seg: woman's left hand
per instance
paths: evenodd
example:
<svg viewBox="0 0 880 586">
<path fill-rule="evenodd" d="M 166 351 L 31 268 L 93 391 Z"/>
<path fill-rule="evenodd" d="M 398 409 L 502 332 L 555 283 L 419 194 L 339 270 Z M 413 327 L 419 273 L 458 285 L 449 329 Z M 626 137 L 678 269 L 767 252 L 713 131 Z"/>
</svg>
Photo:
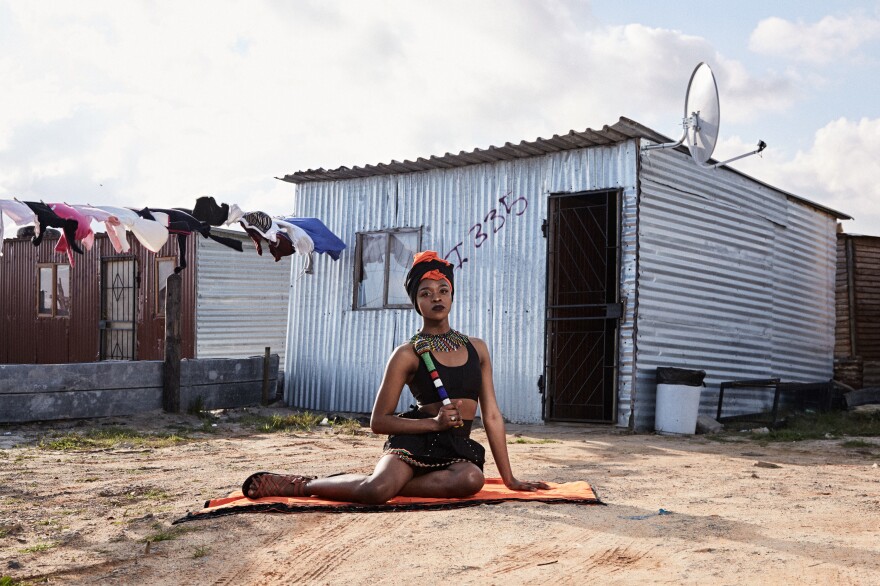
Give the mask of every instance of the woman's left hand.
<svg viewBox="0 0 880 586">
<path fill-rule="evenodd" d="M 520 481 L 514 478 L 509 482 L 504 483 L 509 490 L 525 491 L 529 491 L 533 492 L 537 490 L 546 490 L 550 488 L 547 484 L 541 481 Z"/>
</svg>

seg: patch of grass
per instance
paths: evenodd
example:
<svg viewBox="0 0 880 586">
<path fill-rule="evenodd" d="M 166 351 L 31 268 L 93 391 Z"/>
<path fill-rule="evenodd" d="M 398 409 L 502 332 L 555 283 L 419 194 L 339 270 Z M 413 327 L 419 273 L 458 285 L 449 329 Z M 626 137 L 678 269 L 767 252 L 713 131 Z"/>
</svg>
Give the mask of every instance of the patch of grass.
<svg viewBox="0 0 880 586">
<path fill-rule="evenodd" d="M 153 543 L 157 542 L 173 540 L 182 535 L 187 531 L 182 528 L 172 528 L 164 529 L 164 528 L 146 537 L 141 541 L 145 542 L 149 542 Z"/>
<path fill-rule="evenodd" d="M 192 556 L 193 559 L 198 559 L 207 556 L 210 551 L 209 547 L 203 546 L 196 548 Z"/>
<path fill-rule="evenodd" d="M 41 543 L 25 548 L 18 550 L 22 553 L 34 553 L 46 551 L 54 547 L 58 544 L 54 542 L 49 542 L 45 543 Z"/>
<path fill-rule="evenodd" d="M 296 413 L 284 416 L 276 414 L 269 416 L 265 416 L 253 414 L 248 414 L 240 419 L 240 423 L 257 431 L 267 433 L 294 431 L 311 431 L 323 420 L 324 416 L 306 411 L 301 413 Z"/>
<path fill-rule="evenodd" d="M 154 488 L 150 488 L 142 493 L 141 496 L 145 498 L 157 500 L 165 500 L 171 498 L 171 495 L 167 491 L 160 489 Z"/>
<path fill-rule="evenodd" d="M 125 446 L 143 448 L 156 448 L 165 447 L 189 441 L 185 435 L 173 433 L 140 432 L 120 427 L 110 427 L 102 429 L 91 429 L 83 433 L 75 433 L 57 434 L 42 438 L 36 446 L 42 450 L 55 450 L 60 451 L 94 449 L 110 449 Z"/>
<path fill-rule="evenodd" d="M 331 422 L 332 428 L 337 432 L 349 435 L 357 435 L 361 432 L 362 427 L 359 421 L 355 419 L 342 418 Z"/>
<path fill-rule="evenodd" d="M 701 436 L 704 440 L 713 441 L 719 443 L 732 443 L 736 441 L 728 436 L 718 433 L 714 433 L 712 434 L 708 434 Z"/>
<path fill-rule="evenodd" d="M 843 442 L 840 446 L 847 448 L 872 448 L 877 447 L 875 444 L 858 439 L 853 440 L 848 440 Z"/>
<path fill-rule="evenodd" d="M 511 444 L 541 444 L 562 443 L 558 440 L 550 439 L 545 438 L 541 439 L 526 438 L 520 437 L 506 443 Z"/>
<path fill-rule="evenodd" d="M 204 401 L 201 395 L 199 395 L 195 397 L 195 399 L 191 400 L 186 410 L 187 414 L 197 416 L 201 418 L 204 414 L 210 417 L 210 415 L 204 411 Z"/>
<path fill-rule="evenodd" d="M 41 526 L 48 526 L 52 525 L 57 526 L 61 524 L 56 520 L 50 519 L 46 520 L 42 520 L 37 522 L 36 525 Z"/>
<path fill-rule="evenodd" d="M 880 436 L 880 414 L 862 414 L 840 411 L 821 413 L 810 413 L 793 415 L 788 418 L 784 427 L 761 434 L 752 433 L 749 438 L 764 442 L 787 442 L 822 439 L 838 439 L 844 436 L 857 436 L 869 437 Z"/>
<path fill-rule="evenodd" d="M 18 586 L 22 583 L 8 576 L 0 576 L 0 586 Z"/>
</svg>

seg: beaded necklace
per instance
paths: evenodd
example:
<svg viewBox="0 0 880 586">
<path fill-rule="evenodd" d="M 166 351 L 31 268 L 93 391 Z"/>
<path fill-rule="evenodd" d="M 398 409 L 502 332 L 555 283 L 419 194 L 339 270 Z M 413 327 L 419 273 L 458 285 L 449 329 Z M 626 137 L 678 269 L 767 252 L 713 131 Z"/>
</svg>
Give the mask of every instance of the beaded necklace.
<svg viewBox="0 0 880 586">
<path fill-rule="evenodd" d="M 414 345 L 417 354 L 422 355 L 429 351 L 434 352 L 447 352 L 454 351 L 468 343 L 468 337 L 458 331 L 450 329 L 449 331 L 443 334 L 425 334 L 420 332 L 414 335 L 409 341 Z"/>
</svg>

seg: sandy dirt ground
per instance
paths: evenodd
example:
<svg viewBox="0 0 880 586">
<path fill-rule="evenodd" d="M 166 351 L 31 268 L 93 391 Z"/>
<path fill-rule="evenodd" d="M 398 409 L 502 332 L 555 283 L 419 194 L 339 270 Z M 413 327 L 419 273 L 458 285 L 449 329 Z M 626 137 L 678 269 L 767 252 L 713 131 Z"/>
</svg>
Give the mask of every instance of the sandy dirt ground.
<svg viewBox="0 0 880 586">
<path fill-rule="evenodd" d="M 210 427 L 196 416 L 155 413 L 136 418 L 0 427 L 0 574 L 8 583 L 91 584 L 439 584 L 633 584 L 878 584 L 880 572 L 880 438 L 763 444 L 737 435 L 677 437 L 626 434 L 605 427 L 508 425 L 509 450 L 518 477 L 562 482 L 587 479 L 594 487 L 606 506 L 512 503 L 445 511 L 360 514 L 246 514 L 173 525 L 172 521 L 200 508 L 206 499 L 228 495 L 250 472 L 267 469 L 318 475 L 347 471 L 370 471 L 384 440 L 364 430 L 354 433 L 323 426 L 307 432 L 260 433 L 237 422 L 241 412 L 229 412 Z M 121 444 L 103 449 L 49 449 L 37 443 L 51 435 L 121 425 L 130 430 L 187 432 L 190 440 L 166 447 Z M 478 428 L 474 437 L 485 443 L 485 433 Z M 498 475 L 489 458 L 487 475 Z"/>
</svg>

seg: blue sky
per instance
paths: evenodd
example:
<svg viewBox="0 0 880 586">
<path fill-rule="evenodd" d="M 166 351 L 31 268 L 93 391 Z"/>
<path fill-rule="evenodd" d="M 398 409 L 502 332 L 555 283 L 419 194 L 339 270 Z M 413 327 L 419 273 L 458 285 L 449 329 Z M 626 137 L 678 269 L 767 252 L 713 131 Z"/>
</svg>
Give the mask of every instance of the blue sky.
<svg viewBox="0 0 880 586">
<path fill-rule="evenodd" d="M 880 3 L 860 1 L 817 2 L 813 1 L 741 1 L 722 4 L 713 2 L 630 1 L 622 2 L 595 2 L 591 4 L 594 15 L 606 25 L 621 25 L 640 22 L 653 27 L 680 31 L 684 34 L 705 38 L 719 54 L 741 63 L 757 76 L 790 72 L 807 78 L 801 87 L 802 93 L 794 107 L 761 119 L 756 129 L 758 134 L 782 138 L 781 142 L 773 140 L 773 148 L 792 154 L 813 140 L 816 129 L 839 117 L 855 120 L 880 117 L 880 31 L 876 29 L 880 11 Z M 873 32 L 867 31 L 867 39 L 850 52 L 829 52 L 829 62 L 819 63 L 791 58 L 791 53 L 799 50 L 760 51 L 750 47 L 750 39 L 760 23 L 775 18 L 811 28 L 827 18 L 838 19 L 843 25 L 838 32 L 841 36 L 858 36 L 858 30 L 873 27 Z M 726 134 L 745 131 L 752 127 L 724 124 Z M 816 45 L 821 41 L 807 37 L 801 40 L 805 46 Z M 725 99 L 722 104 L 722 117 L 727 104 Z M 846 20 L 854 19 L 851 28 Z"/>
<path fill-rule="evenodd" d="M 745 159 L 732 165 L 760 179 L 857 218 L 843 224 L 846 232 L 880 235 L 880 1 L 798 2 L 547 1 L 517 0 L 422 2 L 397 0 L 204 2 L 62 1 L 0 0 L 0 196 L 112 205 L 186 205 L 202 194 L 275 214 L 291 211 L 294 187 L 273 178 L 302 169 L 361 165 L 484 147 L 610 124 L 624 115 L 677 139 L 687 79 L 697 62 L 707 61 L 715 72 L 721 97 L 721 131 L 715 158 L 724 159 L 752 149 L 760 137 L 770 145 L 762 156 Z"/>
</svg>

